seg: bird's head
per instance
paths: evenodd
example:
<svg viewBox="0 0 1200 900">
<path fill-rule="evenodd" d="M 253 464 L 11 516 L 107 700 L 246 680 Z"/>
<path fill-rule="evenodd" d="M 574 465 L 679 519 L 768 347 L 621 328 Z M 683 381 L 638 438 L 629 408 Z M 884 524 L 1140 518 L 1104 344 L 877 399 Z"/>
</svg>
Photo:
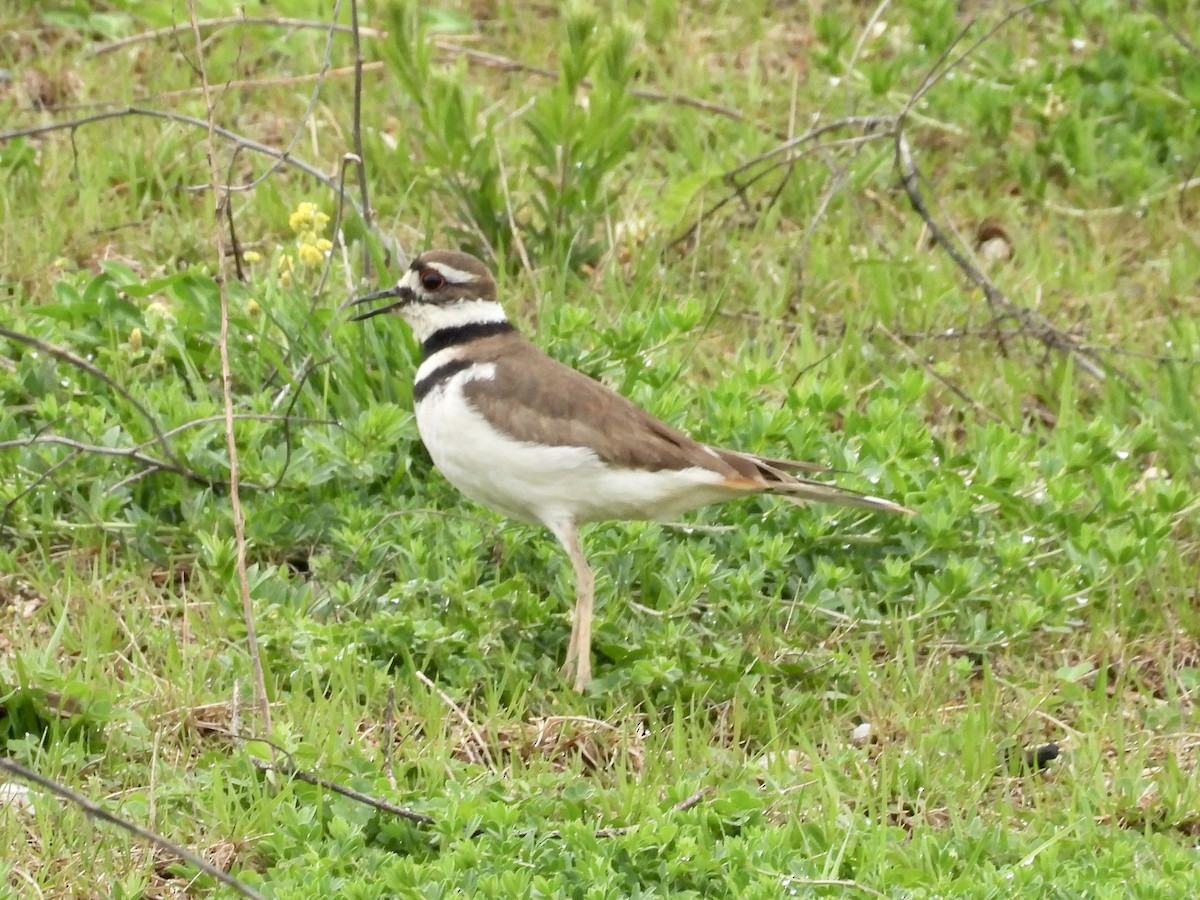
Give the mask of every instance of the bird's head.
<svg viewBox="0 0 1200 900">
<path fill-rule="evenodd" d="M 355 321 L 366 319 L 385 313 L 398 312 L 412 325 L 419 339 L 424 340 L 429 334 L 442 329 L 459 325 L 506 320 L 497 300 L 496 282 L 484 263 L 471 255 L 459 251 L 433 250 L 414 258 L 408 269 L 394 286 L 355 300 L 353 306 L 383 300 L 393 301 L 353 317 Z"/>
</svg>

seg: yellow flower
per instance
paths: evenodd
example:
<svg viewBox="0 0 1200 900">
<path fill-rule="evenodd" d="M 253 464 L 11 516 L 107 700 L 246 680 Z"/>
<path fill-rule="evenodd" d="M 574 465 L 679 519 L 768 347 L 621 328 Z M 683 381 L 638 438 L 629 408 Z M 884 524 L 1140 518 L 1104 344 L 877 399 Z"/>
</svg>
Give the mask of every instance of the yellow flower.
<svg viewBox="0 0 1200 900">
<path fill-rule="evenodd" d="M 280 285 L 286 288 L 292 286 L 292 276 L 290 271 L 281 271 L 279 274 L 279 281 Z"/>
<path fill-rule="evenodd" d="M 248 263 L 255 263 L 261 261 L 261 256 L 258 252 L 251 250 L 243 252 L 243 260 Z"/>
<path fill-rule="evenodd" d="M 310 201 L 300 202 L 289 218 L 289 227 L 297 234 L 312 228 L 314 220 L 319 213 L 315 204 Z"/>
<path fill-rule="evenodd" d="M 305 201 L 298 204 L 296 208 L 289 217 L 289 228 L 304 240 L 311 242 L 323 234 L 330 221 L 330 216 L 319 210 L 315 203 Z"/>
<path fill-rule="evenodd" d="M 143 340 L 143 335 L 140 328 L 134 327 L 131 331 L 128 338 L 128 345 L 131 350 L 136 352 L 142 348 Z"/>
<path fill-rule="evenodd" d="M 315 244 L 304 243 L 299 246 L 298 251 L 298 255 L 302 263 L 310 267 L 315 267 L 321 264 L 324 259 L 324 254 Z"/>
<path fill-rule="evenodd" d="M 258 315 L 261 309 L 256 300 L 250 299 L 247 304 L 246 309 L 248 316 L 254 317 Z"/>
<path fill-rule="evenodd" d="M 291 272 L 294 267 L 294 260 L 291 254 L 287 254 L 285 253 L 280 256 L 278 263 L 278 269 L 281 274 Z"/>
<path fill-rule="evenodd" d="M 327 253 L 332 249 L 333 245 L 331 240 L 322 237 L 317 239 L 315 243 L 316 248 L 323 253 Z"/>
</svg>

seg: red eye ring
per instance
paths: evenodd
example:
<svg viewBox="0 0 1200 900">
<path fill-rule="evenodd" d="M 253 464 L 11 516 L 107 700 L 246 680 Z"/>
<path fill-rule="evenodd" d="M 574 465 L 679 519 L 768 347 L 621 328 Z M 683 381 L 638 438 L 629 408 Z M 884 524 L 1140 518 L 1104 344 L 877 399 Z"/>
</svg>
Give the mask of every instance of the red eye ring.
<svg viewBox="0 0 1200 900">
<path fill-rule="evenodd" d="M 435 291 L 441 288 L 445 283 L 445 279 L 441 274 L 434 270 L 430 269 L 423 272 L 421 276 L 421 283 L 423 288 L 428 291 Z"/>
</svg>

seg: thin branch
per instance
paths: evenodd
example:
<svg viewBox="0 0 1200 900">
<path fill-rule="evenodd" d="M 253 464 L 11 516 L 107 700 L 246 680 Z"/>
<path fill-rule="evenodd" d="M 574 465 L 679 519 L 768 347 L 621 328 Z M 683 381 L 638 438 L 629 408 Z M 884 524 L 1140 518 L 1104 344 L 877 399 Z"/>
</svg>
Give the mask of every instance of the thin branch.
<svg viewBox="0 0 1200 900">
<path fill-rule="evenodd" d="M 909 359 L 921 366 L 934 378 L 962 400 L 967 403 L 980 414 L 991 420 L 1007 426 L 1012 430 L 1013 426 L 1002 417 L 972 397 L 963 389 L 942 374 L 891 331 L 881 324 L 877 323 L 875 327 L 896 344 Z"/>
<path fill-rule="evenodd" d="M 382 768 L 393 791 L 398 789 L 392 763 L 395 722 L 395 683 L 389 683 L 387 699 L 385 710 L 382 740 Z"/>
<path fill-rule="evenodd" d="M 684 812 L 698 805 L 708 794 L 710 788 L 702 787 L 688 797 L 674 805 L 669 812 L 673 813 Z M 621 836 L 634 830 L 638 827 L 636 823 L 632 825 L 600 829 L 595 833 L 597 837 L 607 838 Z"/>
<path fill-rule="evenodd" d="M 255 900 L 262 900 L 262 895 L 241 881 L 184 847 L 158 834 L 110 812 L 83 795 L 18 763 L 10 758 L 0 757 L 0 770 L 4 770 L 23 780 L 33 783 L 80 808 L 86 815 L 115 826 L 185 861 L 243 896 Z"/>
<path fill-rule="evenodd" d="M 209 125 L 205 120 L 177 113 L 131 105 L 119 109 L 100 112 L 66 121 L 20 129 L 0 133 L 0 143 L 18 137 L 33 137 L 64 130 L 74 131 L 83 126 L 119 118 L 143 116 L 187 125 L 208 130 Z M 277 160 L 308 175 L 332 191 L 337 191 L 336 182 L 316 167 L 296 157 L 244 136 L 214 123 L 213 130 L 215 134 L 244 148 Z M 351 202 L 356 211 L 361 215 L 356 203 Z"/>
<path fill-rule="evenodd" d="M 71 351 L 23 333 L 10 330 L 0 325 L 0 335 L 34 348 L 75 367 L 108 385 L 133 407 L 146 421 L 155 435 L 155 442 L 179 469 L 187 471 L 180 458 L 174 451 L 157 421 L 147 408 L 125 388 L 100 368 Z"/>
<path fill-rule="evenodd" d="M 490 771 L 494 774 L 498 771 L 494 760 L 487 744 L 479 730 L 461 708 L 440 688 L 421 671 L 417 670 L 414 675 L 432 691 L 436 693 L 441 699 L 456 715 L 464 725 L 479 748 L 485 763 Z"/>
<path fill-rule="evenodd" d="M 935 61 L 918 87 L 909 98 L 898 117 L 897 130 L 901 129 L 906 117 L 910 115 L 922 97 L 961 63 L 1012 21 L 1023 16 L 1037 8 L 1048 4 L 1052 0 L 1033 0 L 1033 2 L 1014 8 L 1004 15 L 952 61 L 946 62 L 954 50 L 978 21 L 976 17 L 970 18 Z"/>
<path fill-rule="evenodd" d="M 350 152 L 343 155 L 339 171 L 337 197 L 332 233 L 334 245 L 344 247 L 343 221 L 346 197 L 345 189 L 347 169 L 352 164 L 357 163 L 361 179 L 364 170 L 361 157 Z M 312 293 L 309 309 L 310 314 L 314 313 L 320 304 L 322 295 L 333 265 L 333 256 L 332 251 L 325 260 L 316 286 Z M 311 351 L 301 365 L 301 369 L 312 360 Z"/>
<path fill-rule="evenodd" d="M 240 421 L 277 422 L 300 424 L 335 426 L 340 427 L 340 423 L 336 420 L 305 417 L 292 417 L 284 415 L 249 413 L 236 413 L 234 419 Z M 183 423 L 165 432 L 165 437 L 172 437 L 188 429 L 201 426 L 225 421 L 224 414 L 204 417 Z M 134 448 L 136 450 L 141 450 L 151 442 L 147 442 Z"/>
<path fill-rule="evenodd" d="M 327 81 L 342 77 L 353 76 L 356 66 L 332 67 L 324 72 L 311 72 L 291 75 L 227 80 L 222 83 L 223 92 L 263 89 L 275 87 L 291 87 L 323 79 Z M 137 104 L 158 103 L 203 95 L 203 89 L 197 86 L 137 95 L 132 98 Z M 86 110 L 101 110 L 126 106 L 129 102 L 125 100 L 100 100 L 54 106 L 52 111 L 62 113 Z M 381 60 L 364 63 L 363 72 L 384 72 L 387 64 Z"/>
<path fill-rule="evenodd" d="M 432 826 L 436 821 L 427 815 L 394 804 L 312 774 L 296 767 L 290 762 L 286 765 L 270 763 L 252 755 L 250 758 L 255 767 L 263 771 L 275 771 L 302 782 L 329 790 L 382 811 L 424 826 Z"/>
<path fill-rule="evenodd" d="M 1200 47 L 1172 24 L 1164 12 L 1156 7 L 1152 1 L 1138 4 L 1155 18 L 1167 33 L 1174 39 L 1189 53 L 1195 57 L 1200 58 Z"/>
<path fill-rule="evenodd" d="M 226 274 L 226 259 L 221 209 L 232 200 L 228 191 L 222 188 L 217 156 L 217 129 L 214 102 L 209 88 L 202 36 L 198 23 L 195 0 L 189 0 L 188 9 L 195 41 L 200 80 L 204 88 L 207 132 L 206 148 L 209 168 L 210 187 L 213 194 L 215 221 L 214 237 L 217 253 L 217 279 L 220 301 L 220 324 L 219 343 L 227 450 L 229 457 L 229 495 L 235 535 L 237 572 L 242 601 L 248 648 L 257 701 L 264 732 L 271 732 L 271 713 L 258 646 L 247 572 L 247 558 L 244 517 L 240 501 L 239 482 L 239 461 L 234 427 L 233 382 L 229 351 L 229 303 Z"/>
<path fill-rule="evenodd" d="M 197 20 L 195 25 L 203 31 L 233 25 L 259 25 L 293 29 L 311 29 L 342 33 L 351 33 L 351 26 L 321 21 L 282 17 L 252 16 L 230 16 Z M 183 31 L 192 30 L 192 24 L 177 24 L 170 26 L 129 36 L 92 49 L 86 56 L 99 57 L 136 44 L 173 36 Z M 362 28 L 362 32 L 372 37 L 384 37 L 387 33 L 376 29 Z"/>
<path fill-rule="evenodd" d="M 501 71 L 515 71 L 557 81 L 558 72 L 498 55 L 467 48 L 446 40 L 435 39 L 430 42 L 439 51 L 466 58 L 468 62 Z M 301 29 L 317 29 L 356 35 L 357 17 L 351 25 L 331 25 L 323 21 L 273 17 L 230 17 L 197 20 L 197 25 L 201 30 L 234 25 L 255 25 Z M 645 88 L 636 88 L 629 91 L 631 95 L 647 101 L 687 106 L 742 122 L 750 121 L 737 109 L 686 95 Z M 141 42 L 172 36 L 188 26 L 176 25 L 128 37 L 96 48 L 91 55 L 98 56 Z M 357 30 L 358 34 L 379 38 L 387 38 L 387 31 L 362 27 Z M 591 82 L 585 79 L 580 86 L 587 91 L 592 88 Z M 762 130 L 772 130 L 763 123 L 754 123 Z"/>
<path fill-rule="evenodd" d="M 731 192 L 710 207 L 701 211 L 691 226 L 667 244 L 668 249 L 691 239 L 704 222 L 737 198 L 745 198 L 745 190 L 778 168 L 792 165 L 803 156 L 833 146 L 845 145 L 854 146 L 891 137 L 896 119 L 891 116 L 852 116 L 815 127 L 801 135 L 787 140 L 776 147 L 724 173 L 722 181 L 733 188 Z M 861 127 L 865 134 L 802 148 L 805 143 L 812 142 L 835 129 Z M 787 154 L 783 160 L 761 170 L 744 180 L 738 178 L 754 167 L 781 155 Z"/>
<path fill-rule="evenodd" d="M 68 447 L 78 452 L 125 458 L 147 467 L 148 472 L 165 471 L 180 475 L 198 484 L 214 489 L 219 489 L 224 482 L 208 478 L 188 468 L 156 459 L 140 453 L 138 448 L 108 447 L 84 443 L 71 438 L 52 434 L 44 434 L 0 442 L 0 450 L 42 444 L 50 444 Z M 257 491 L 261 489 L 258 485 L 244 484 Z"/>
<path fill-rule="evenodd" d="M 304 133 L 319 99 L 325 76 L 332 64 L 332 52 L 336 21 L 340 11 L 342 0 L 335 0 L 330 17 L 330 22 L 326 27 L 328 32 L 320 69 L 305 109 L 296 126 L 281 156 L 264 171 L 247 184 L 236 186 L 236 190 L 252 190 L 262 183 L 288 161 L 294 148 Z M 226 193 L 231 189 L 226 182 Z"/>
<path fill-rule="evenodd" d="M 737 176 L 769 159 L 816 140 L 831 132 L 851 128 L 861 129 L 863 136 L 888 137 L 896 123 L 896 117 L 889 115 L 872 115 L 870 116 L 848 116 L 812 128 L 800 135 L 791 138 L 771 149 L 726 172 L 723 176 L 725 183 L 737 184 Z"/>
<path fill-rule="evenodd" d="M 919 184 L 920 176 L 913 159 L 910 146 L 899 124 L 895 136 L 895 163 L 904 189 L 913 208 L 923 220 L 934 239 L 972 283 L 981 289 L 990 304 L 1005 315 L 1017 321 L 1027 333 L 1031 334 L 1047 348 L 1072 356 L 1082 368 L 1099 381 L 1105 380 L 1106 372 L 1103 362 L 1067 334 L 1031 310 L 1015 304 L 975 265 L 969 261 L 956 243 L 950 238 L 933 217 L 921 193 Z"/>
<path fill-rule="evenodd" d="M 7 524 L 9 517 L 16 505 L 26 496 L 31 493 L 52 476 L 54 472 L 74 461 L 83 451 L 76 450 L 61 460 L 51 465 L 42 472 L 29 484 L 8 500 L 0 514 L 0 530 L 13 533 Z"/>
<path fill-rule="evenodd" d="M 354 54 L 354 87 L 352 113 L 352 139 L 355 155 L 358 161 L 357 173 L 362 206 L 361 214 L 365 228 L 372 231 L 372 218 L 368 187 L 368 181 L 363 161 L 365 157 L 363 146 L 361 121 L 364 63 L 361 46 L 361 35 L 357 0 L 351 0 L 350 5 L 353 50 Z M 363 241 L 362 279 L 370 278 L 372 266 L 369 242 Z"/>
</svg>

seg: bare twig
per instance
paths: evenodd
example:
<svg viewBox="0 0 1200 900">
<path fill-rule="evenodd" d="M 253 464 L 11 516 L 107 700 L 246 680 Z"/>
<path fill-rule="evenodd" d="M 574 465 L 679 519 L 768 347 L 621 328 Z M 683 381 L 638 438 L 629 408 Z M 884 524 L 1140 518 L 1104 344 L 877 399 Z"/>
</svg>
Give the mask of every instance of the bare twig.
<svg viewBox="0 0 1200 900">
<path fill-rule="evenodd" d="M 234 415 L 234 420 L 243 421 L 274 422 L 312 425 L 341 426 L 337 420 L 305 417 L 293 417 L 284 415 L 249 413 L 238 413 Z M 213 415 L 185 422 L 165 432 L 165 437 L 172 437 L 186 430 L 193 428 L 225 421 L 225 415 Z M 134 448 L 139 451 L 145 448 L 151 442 L 147 442 Z"/>
<path fill-rule="evenodd" d="M 117 109 L 100 112 L 70 120 L 8 131 L 0 133 L 0 143 L 18 137 L 34 137 L 68 129 L 72 134 L 80 127 L 105 121 L 127 117 L 149 117 L 205 129 L 210 127 L 205 120 L 177 113 L 132 105 Z M 277 160 L 308 175 L 332 191 L 337 191 L 336 182 L 316 167 L 298 158 L 218 125 L 214 124 L 212 129 L 215 134 L 244 148 Z M 356 202 L 351 201 L 355 210 L 361 214 Z"/>
<path fill-rule="evenodd" d="M 895 334 L 878 322 L 875 327 L 895 343 L 909 359 L 921 366 L 933 377 L 979 413 L 989 419 L 1012 428 L 1012 425 L 1005 420 L 1000 415 L 989 409 L 948 378 L 939 372 Z"/>
<path fill-rule="evenodd" d="M 63 459 L 49 466 L 42 472 L 28 485 L 8 500 L 0 514 L 0 530 L 12 533 L 7 524 L 10 514 L 18 502 L 33 491 L 52 476 L 55 471 L 71 463 L 80 455 L 82 451 L 76 450 Z"/>
<path fill-rule="evenodd" d="M 780 167 L 790 167 L 803 156 L 829 147 L 842 145 L 855 146 L 891 137 L 896 119 L 891 116 L 851 116 L 817 126 L 724 173 L 721 180 L 732 187 L 731 192 L 708 208 L 701 211 L 691 226 L 667 244 L 668 249 L 691 239 L 704 222 L 738 197 L 745 198 L 745 190 Z M 861 128 L 863 134 L 807 147 L 802 146 L 816 141 L 830 132 L 846 128 Z M 763 168 L 744 180 L 740 177 L 751 169 L 782 155 L 783 159 Z"/>
<path fill-rule="evenodd" d="M 935 61 L 918 87 L 909 98 L 898 117 L 897 130 L 903 126 L 905 118 L 911 115 L 921 98 L 931 89 L 981 46 L 1012 21 L 1025 15 L 1037 8 L 1048 4 L 1052 0 L 1032 0 L 1032 2 L 1012 9 L 1001 17 L 981 34 L 975 41 L 951 61 L 947 62 L 951 54 L 977 22 L 977 18 L 973 17 L 968 20 Z"/>
<path fill-rule="evenodd" d="M 1156 7 L 1153 2 L 1144 2 L 1136 4 L 1151 14 L 1160 24 L 1167 33 L 1174 39 L 1189 53 L 1195 57 L 1200 58 L 1200 47 L 1183 33 L 1169 20 L 1164 12 Z"/>
<path fill-rule="evenodd" d="M 676 813 L 686 811 L 698 805 L 709 792 L 709 788 L 703 787 L 672 807 L 670 813 Z M 596 836 L 606 838 L 624 835 L 637 828 L 637 824 L 632 825 L 601 829 L 596 832 Z"/>
<path fill-rule="evenodd" d="M 491 53 L 466 48 L 447 40 L 435 39 L 430 42 L 438 51 L 465 57 L 470 63 L 502 71 L 517 71 L 552 80 L 558 80 L 558 72 Z M 197 21 L 198 27 L 205 30 L 232 25 L 248 25 L 302 29 L 318 29 L 355 35 L 357 16 L 351 25 L 332 25 L 323 21 L 278 17 L 231 16 Z M 630 95 L 649 101 L 687 106 L 739 121 L 750 121 L 739 110 L 686 95 L 645 88 L 630 89 Z M 188 26 L 177 25 L 127 37 L 101 46 L 92 51 L 92 55 L 99 56 L 140 42 L 172 36 Z M 387 38 L 387 31 L 360 27 L 356 33 L 370 37 Z M 585 79 L 580 86 L 587 91 L 592 88 L 591 82 Z M 771 130 L 760 122 L 756 127 Z"/>
<path fill-rule="evenodd" d="M 556 81 L 559 76 L 555 71 L 494 54 L 462 47 L 449 41 L 433 40 L 433 46 L 440 51 L 465 57 L 468 62 L 503 71 L 517 71 Z M 647 88 L 631 88 L 627 93 L 637 98 L 654 102 L 686 106 L 738 121 L 750 122 L 747 116 L 737 109 L 686 95 L 672 92 L 665 92 Z M 588 78 L 579 82 L 582 89 L 591 90 L 593 86 Z M 761 123 L 751 123 L 765 131 L 775 130 Z"/>
<path fill-rule="evenodd" d="M 255 16 L 228 16 L 196 20 L 196 26 L 205 31 L 232 25 L 258 25 L 294 29 L 309 29 L 326 30 L 331 32 L 348 33 L 352 32 L 352 27 L 323 21 L 281 17 Z M 192 28 L 191 24 L 177 24 L 170 26 L 129 36 L 94 48 L 86 55 L 96 57 L 106 55 L 135 44 L 170 37 Z M 374 37 L 385 37 L 386 33 L 377 29 L 362 28 L 362 33 Z"/>
<path fill-rule="evenodd" d="M 989 304 L 1001 314 L 1018 322 L 1024 332 L 1032 335 L 1048 349 L 1071 355 L 1078 365 L 1099 381 L 1104 381 L 1109 370 L 1129 380 L 1123 373 L 1102 361 L 1067 334 L 1031 310 L 1013 303 L 966 255 L 964 251 L 946 232 L 934 218 L 920 191 L 920 177 L 904 129 L 905 122 L 921 97 L 987 40 L 1012 21 L 1049 1 L 1035 0 L 1005 14 L 953 60 L 948 61 L 955 49 L 975 23 L 974 19 L 968 21 L 930 69 L 923 81 L 913 93 L 897 117 L 894 134 L 895 164 L 903 187 L 912 207 L 922 219 L 936 242 L 967 277 L 982 290 Z"/>
<path fill-rule="evenodd" d="M 268 762 L 257 757 L 250 756 L 252 763 L 262 771 L 275 771 L 300 781 L 329 790 L 382 811 L 424 826 L 434 825 L 435 820 L 427 815 L 393 804 L 389 802 L 317 776 L 296 767 L 291 763 L 283 765 Z M 272 742 L 268 742 L 277 750 L 282 750 Z"/>
<path fill-rule="evenodd" d="M 78 452 L 125 458 L 147 467 L 147 472 L 162 471 L 178 474 L 194 482 L 213 489 L 218 489 L 224 484 L 220 480 L 208 478 L 192 470 L 182 466 L 156 459 L 139 452 L 139 448 L 108 447 L 84 443 L 71 438 L 52 434 L 43 434 L 23 438 L 0 442 L 0 450 L 18 447 L 46 444 L 65 446 Z M 257 490 L 261 489 L 256 485 L 247 484 L 243 486 Z"/>
<path fill-rule="evenodd" d="M 723 180 L 727 183 L 736 185 L 738 176 L 768 160 L 823 137 L 830 132 L 846 129 L 860 129 L 864 137 L 873 136 L 877 138 L 890 136 L 896 123 L 896 117 L 889 115 L 874 115 L 870 116 L 848 116 L 813 127 L 799 136 L 792 137 L 768 151 L 767 151 L 724 173 Z"/>
<path fill-rule="evenodd" d="M 155 442 L 178 469 L 186 471 L 186 467 L 174 451 L 155 418 L 144 405 L 134 398 L 130 392 L 100 368 L 69 350 L 20 332 L 12 331 L 0 325 L 0 335 L 35 348 L 60 361 L 65 362 L 75 367 L 108 385 L 133 407 L 146 421 L 155 435 Z"/>
<path fill-rule="evenodd" d="M 223 92 L 240 91 L 295 86 L 319 80 L 327 81 L 354 75 L 356 66 L 332 67 L 325 72 L 312 72 L 289 75 L 239 79 L 230 79 L 222 83 Z M 131 98 L 138 104 L 160 103 L 188 97 L 203 96 L 202 87 L 195 86 L 165 91 L 135 95 Z M 101 100 L 53 106 L 52 110 L 57 113 L 63 113 L 87 110 L 102 110 L 128 106 L 128 100 Z M 383 60 L 364 63 L 363 72 L 383 72 L 387 67 Z"/>
<path fill-rule="evenodd" d="M 234 426 L 233 381 L 229 352 L 229 302 L 226 278 L 226 260 L 222 213 L 223 207 L 230 202 L 230 195 L 222 186 L 217 157 L 217 130 L 214 101 L 208 83 L 202 36 L 197 17 L 195 0 L 189 0 L 188 7 L 197 53 L 197 66 L 204 91 L 208 133 L 206 145 L 211 187 L 214 199 L 215 228 L 214 235 L 217 253 L 217 278 L 220 301 L 220 326 L 219 343 L 227 449 L 229 456 L 229 495 L 235 535 L 237 570 L 247 636 L 247 641 L 255 692 L 264 732 L 271 732 L 271 713 L 258 646 L 247 572 L 247 559 L 244 518 L 239 494 L 239 462 Z"/>
<path fill-rule="evenodd" d="M 396 791 L 397 786 L 392 764 L 392 760 L 395 724 L 395 684 L 389 684 L 387 699 L 385 710 L 382 740 L 382 767 L 391 788 Z"/>
<path fill-rule="evenodd" d="M 181 859 L 235 891 L 240 895 L 255 900 L 262 900 L 262 895 L 236 878 L 184 847 L 154 832 L 142 827 L 103 808 L 81 794 L 6 757 L 0 757 L 0 768 L 23 780 L 33 783 L 77 806 L 88 816 L 115 826 Z"/>
<path fill-rule="evenodd" d="M 956 242 L 949 237 L 933 217 L 921 193 L 919 184 L 920 176 L 912 156 L 910 147 L 901 126 L 898 125 L 895 140 L 896 155 L 895 162 L 902 184 L 912 206 L 925 223 L 934 239 L 967 277 L 982 290 L 989 303 L 1002 314 L 1018 322 L 1024 331 L 1034 337 L 1049 349 L 1073 356 L 1079 366 L 1099 381 L 1106 380 L 1105 364 L 1070 336 L 1034 312 L 1013 302 L 974 264 L 968 260 Z"/>
<path fill-rule="evenodd" d="M 496 773 L 498 770 L 487 743 L 478 729 L 462 709 L 452 699 L 421 671 L 417 670 L 414 675 L 431 690 L 435 692 L 442 700 L 455 714 L 467 729 L 472 738 L 479 748 L 484 762 L 492 773 Z"/>
<path fill-rule="evenodd" d="M 369 196 L 367 175 L 363 161 L 365 157 L 363 146 L 361 121 L 363 72 L 364 61 L 362 55 L 360 29 L 357 0 L 351 0 L 350 5 L 353 50 L 354 54 L 354 87 L 352 117 L 352 140 L 358 163 L 357 170 L 360 195 L 362 208 L 360 212 L 365 227 L 369 232 L 372 228 L 372 217 Z M 362 279 L 370 278 L 372 268 L 369 243 L 363 241 Z"/>
<path fill-rule="evenodd" d="M 330 21 L 326 26 L 327 34 L 324 52 L 319 72 L 305 109 L 296 126 L 282 154 L 264 171 L 247 184 L 233 187 L 226 182 L 225 190 L 252 190 L 267 179 L 275 171 L 288 162 L 292 152 L 305 130 L 319 99 L 326 73 L 332 65 L 333 36 L 336 30 L 334 26 L 339 15 L 342 0 L 334 0 Z"/>
<path fill-rule="evenodd" d="M 346 197 L 345 189 L 347 170 L 350 165 L 356 165 L 361 177 L 364 170 L 361 156 L 353 153 L 345 153 L 339 171 L 337 198 L 332 234 L 335 246 L 344 247 L 344 237 L 342 229 Z M 333 256 L 332 251 L 324 262 L 318 282 L 312 294 L 309 306 L 310 315 L 318 308 L 333 265 Z M 299 368 L 303 370 L 312 359 L 311 351 Z M 369 247 L 365 251 L 369 254 Z"/>
</svg>

